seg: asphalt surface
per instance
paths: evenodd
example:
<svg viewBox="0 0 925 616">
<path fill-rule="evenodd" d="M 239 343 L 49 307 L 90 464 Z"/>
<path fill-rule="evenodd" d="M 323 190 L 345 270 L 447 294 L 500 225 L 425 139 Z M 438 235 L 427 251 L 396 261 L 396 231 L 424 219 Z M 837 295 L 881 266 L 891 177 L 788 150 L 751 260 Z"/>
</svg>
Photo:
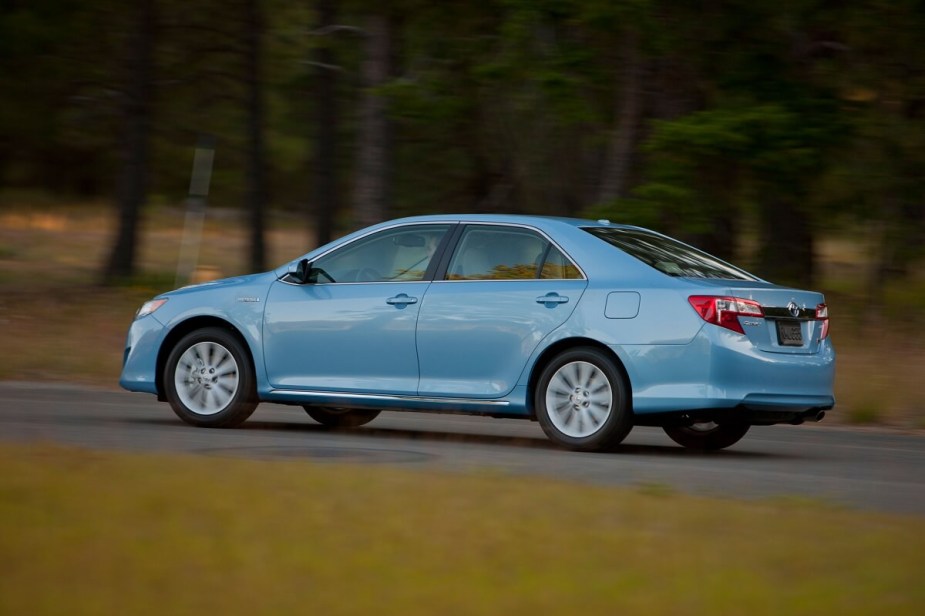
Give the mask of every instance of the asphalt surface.
<svg viewBox="0 0 925 616">
<path fill-rule="evenodd" d="M 458 471 L 482 470 L 596 485 L 649 486 L 692 494 L 747 499 L 777 497 L 807 497 L 853 508 L 925 515 L 925 436 L 880 430 L 861 430 L 818 425 L 755 427 L 733 448 L 705 455 L 678 447 L 658 428 L 635 428 L 617 451 L 605 454 L 572 453 L 551 445 L 535 422 L 450 415 L 386 412 L 367 426 L 348 432 L 330 432 L 313 422 L 300 408 L 263 403 L 246 424 L 235 430 L 198 429 L 183 424 L 167 406 L 148 395 L 71 386 L 0 381 L 0 442 L 53 442 L 102 450 L 175 452 L 260 459 L 304 459 L 324 464 L 334 462 L 387 465 L 411 469 Z"/>
</svg>

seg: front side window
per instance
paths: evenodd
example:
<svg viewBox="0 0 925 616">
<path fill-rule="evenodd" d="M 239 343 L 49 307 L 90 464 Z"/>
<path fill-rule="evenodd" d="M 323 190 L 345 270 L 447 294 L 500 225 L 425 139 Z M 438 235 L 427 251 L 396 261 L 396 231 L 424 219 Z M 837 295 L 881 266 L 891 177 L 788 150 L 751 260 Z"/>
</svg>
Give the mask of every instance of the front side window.
<svg viewBox="0 0 925 616">
<path fill-rule="evenodd" d="M 579 270 L 553 245 L 546 238 L 530 230 L 499 226 L 482 226 L 474 225 L 465 229 L 447 270 L 446 280 L 520 280 L 542 278 L 558 279 L 567 278 L 582 278 Z"/>
<path fill-rule="evenodd" d="M 423 280 L 436 250 L 450 226 L 445 225 L 415 225 L 385 230 L 355 241 L 320 258 L 312 264 L 311 278 L 320 283 L 415 281 Z"/>
<path fill-rule="evenodd" d="M 755 281 L 756 277 L 709 254 L 670 238 L 644 229 L 635 228 L 589 227 L 584 230 L 667 275 L 679 277 L 725 279 Z"/>
</svg>

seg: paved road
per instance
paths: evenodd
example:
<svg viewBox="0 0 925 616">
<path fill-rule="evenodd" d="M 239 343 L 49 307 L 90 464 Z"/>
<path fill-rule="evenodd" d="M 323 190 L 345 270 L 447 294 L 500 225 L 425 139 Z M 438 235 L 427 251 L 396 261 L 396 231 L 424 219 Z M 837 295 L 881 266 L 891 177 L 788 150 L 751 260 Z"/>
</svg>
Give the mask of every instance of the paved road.
<svg viewBox="0 0 925 616">
<path fill-rule="evenodd" d="M 0 440 L 20 442 L 50 441 L 98 449 L 179 452 L 259 458 L 302 458 L 322 462 L 346 462 L 448 470 L 488 469 L 513 474 L 531 474 L 565 481 L 604 485 L 661 485 L 692 494 L 742 498 L 785 496 L 812 497 L 857 508 L 904 513 L 925 514 L 925 436 L 869 430 L 849 430 L 824 425 L 756 427 L 734 448 L 711 454 L 701 454 L 676 447 L 658 428 L 636 428 L 614 454 L 585 454 L 559 450 L 547 442 L 537 423 L 461 416 L 385 413 L 366 427 L 350 432 L 334 433 L 323 430 L 298 407 L 263 404 L 243 427 L 233 430 L 196 429 L 181 423 L 167 406 L 146 395 L 59 385 L 0 382 Z"/>
</svg>

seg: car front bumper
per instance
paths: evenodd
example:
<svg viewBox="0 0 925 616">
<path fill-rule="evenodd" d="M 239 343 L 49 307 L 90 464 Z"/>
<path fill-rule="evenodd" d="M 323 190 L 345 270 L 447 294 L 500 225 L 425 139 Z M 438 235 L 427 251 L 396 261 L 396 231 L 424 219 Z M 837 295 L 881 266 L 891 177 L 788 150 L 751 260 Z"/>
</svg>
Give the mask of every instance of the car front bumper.
<svg viewBox="0 0 925 616">
<path fill-rule="evenodd" d="M 158 352 L 167 330 L 154 316 L 150 315 L 136 320 L 132 324 L 129 330 L 125 347 L 122 371 L 119 382 L 120 386 L 129 391 L 157 394 L 156 376 Z"/>
</svg>

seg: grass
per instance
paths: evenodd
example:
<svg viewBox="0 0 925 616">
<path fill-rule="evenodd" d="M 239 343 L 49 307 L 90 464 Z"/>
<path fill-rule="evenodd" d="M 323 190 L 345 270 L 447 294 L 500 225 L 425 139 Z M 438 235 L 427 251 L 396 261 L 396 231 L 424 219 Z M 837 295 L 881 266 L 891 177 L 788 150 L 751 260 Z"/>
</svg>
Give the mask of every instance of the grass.
<svg viewBox="0 0 925 616">
<path fill-rule="evenodd" d="M 299 462 L 104 453 L 46 445 L 0 447 L 0 596 L 0 614 L 322 613 L 327 614 L 754 614 L 918 614 L 925 600 L 920 574 L 925 568 L 925 538 L 921 518 L 853 512 L 805 501 L 728 502 L 680 495 L 665 490 L 596 488 L 495 474 L 464 476 L 371 467 L 356 467 Z"/>
<path fill-rule="evenodd" d="M 173 287 L 184 216 L 182 209 L 160 207 L 148 208 L 140 250 L 141 275 L 129 285 L 105 289 L 96 284 L 114 229 L 114 213 L 102 204 L 68 206 L 39 200 L 36 206 L 11 205 L 0 196 L 0 309 L 0 336 L 7 352 L 0 354 L 0 379 L 56 380 L 115 386 L 120 368 L 125 332 L 138 305 L 153 295 Z M 826 422 L 880 424 L 919 430 L 925 425 L 925 407 L 921 404 L 918 386 L 925 367 L 925 271 L 917 271 L 910 280 L 886 285 L 883 299 L 874 310 L 864 296 L 866 257 L 854 238 L 833 237 L 821 242 L 821 288 L 826 291 L 833 319 L 833 339 L 839 354 L 836 388 L 837 408 L 827 416 Z M 214 276 L 242 274 L 247 272 L 247 227 L 233 212 L 210 210 L 206 219 L 199 263 Z M 294 216 L 277 215 L 270 220 L 268 264 L 280 264 L 310 248 L 308 229 Z"/>
</svg>

